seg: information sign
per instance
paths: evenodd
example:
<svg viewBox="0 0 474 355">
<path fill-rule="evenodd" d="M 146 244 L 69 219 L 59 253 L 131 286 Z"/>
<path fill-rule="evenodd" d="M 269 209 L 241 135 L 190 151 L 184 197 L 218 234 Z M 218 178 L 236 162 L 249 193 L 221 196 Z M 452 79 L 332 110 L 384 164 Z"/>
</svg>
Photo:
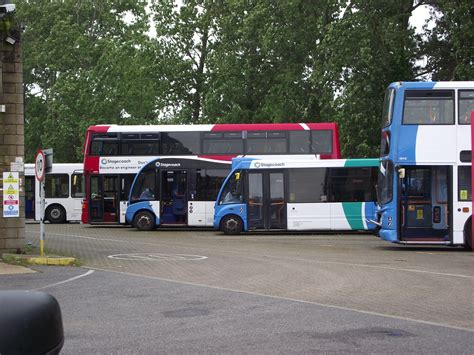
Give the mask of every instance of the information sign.
<svg viewBox="0 0 474 355">
<path fill-rule="evenodd" d="M 7 218 L 16 217 L 20 217 L 19 204 L 19 172 L 3 172 L 3 217 Z"/>
</svg>

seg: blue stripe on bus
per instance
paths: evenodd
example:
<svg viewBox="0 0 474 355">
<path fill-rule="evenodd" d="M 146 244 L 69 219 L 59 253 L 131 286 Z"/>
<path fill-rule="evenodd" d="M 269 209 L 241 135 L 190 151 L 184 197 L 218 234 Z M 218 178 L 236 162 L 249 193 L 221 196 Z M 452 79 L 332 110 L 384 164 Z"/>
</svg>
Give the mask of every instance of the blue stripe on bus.
<svg viewBox="0 0 474 355">
<path fill-rule="evenodd" d="M 399 135 L 398 150 L 399 157 L 398 155 L 398 160 L 401 164 L 405 161 L 408 163 L 416 163 L 416 142 L 415 144 L 418 131 L 418 125 L 402 125 L 398 128 L 400 129 Z"/>
<path fill-rule="evenodd" d="M 376 220 L 376 203 L 374 202 L 366 202 L 365 205 L 364 216 L 363 216 L 366 220 L 368 230 L 372 230 L 375 229 L 376 225 L 368 220 Z"/>
</svg>

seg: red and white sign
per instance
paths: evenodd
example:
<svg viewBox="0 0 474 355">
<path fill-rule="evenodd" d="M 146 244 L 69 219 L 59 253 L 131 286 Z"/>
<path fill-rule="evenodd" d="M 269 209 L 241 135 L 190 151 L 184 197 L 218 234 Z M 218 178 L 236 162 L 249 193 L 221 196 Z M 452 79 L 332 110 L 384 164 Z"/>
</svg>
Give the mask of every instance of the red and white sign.
<svg viewBox="0 0 474 355">
<path fill-rule="evenodd" d="M 35 171 L 36 177 L 38 181 L 43 181 L 45 175 L 46 165 L 45 156 L 42 150 L 39 150 L 35 158 Z"/>
</svg>

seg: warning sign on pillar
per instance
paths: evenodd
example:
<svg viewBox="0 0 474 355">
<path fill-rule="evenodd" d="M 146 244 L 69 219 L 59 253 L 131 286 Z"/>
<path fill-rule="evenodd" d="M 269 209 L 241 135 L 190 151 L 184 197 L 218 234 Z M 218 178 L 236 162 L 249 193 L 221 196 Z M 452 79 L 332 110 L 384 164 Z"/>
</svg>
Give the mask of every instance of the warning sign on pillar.
<svg viewBox="0 0 474 355">
<path fill-rule="evenodd" d="M 3 217 L 7 218 L 20 216 L 19 207 L 19 172 L 3 172 Z"/>
</svg>

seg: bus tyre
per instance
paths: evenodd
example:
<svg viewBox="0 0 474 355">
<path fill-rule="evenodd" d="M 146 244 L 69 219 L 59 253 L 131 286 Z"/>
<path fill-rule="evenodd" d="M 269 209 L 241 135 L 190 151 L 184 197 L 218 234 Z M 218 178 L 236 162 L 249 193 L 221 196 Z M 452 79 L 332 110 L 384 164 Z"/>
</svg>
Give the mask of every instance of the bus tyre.
<svg viewBox="0 0 474 355">
<path fill-rule="evenodd" d="M 66 219 L 66 212 L 64 208 L 62 206 L 58 205 L 53 205 L 48 207 L 45 213 L 45 219 L 49 221 L 50 223 L 55 224 L 65 223 Z"/>
<path fill-rule="evenodd" d="M 148 211 L 139 211 L 135 216 L 133 222 L 133 224 L 138 230 L 143 231 L 150 231 L 154 229 L 155 225 L 154 221 L 155 221 L 153 214 Z"/>
<path fill-rule="evenodd" d="M 229 215 L 229 216 L 224 217 L 222 221 L 221 222 L 221 230 L 224 234 L 229 235 L 234 235 L 242 233 L 243 225 L 241 218 L 237 216 L 233 215 Z"/>
<path fill-rule="evenodd" d="M 469 250 L 473 250 L 472 235 L 472 220 L 469 220 L 466 224 L 464 232 L 464 239 L 465 237 L 464 244 L 465 248 Z"/>
</svg>

